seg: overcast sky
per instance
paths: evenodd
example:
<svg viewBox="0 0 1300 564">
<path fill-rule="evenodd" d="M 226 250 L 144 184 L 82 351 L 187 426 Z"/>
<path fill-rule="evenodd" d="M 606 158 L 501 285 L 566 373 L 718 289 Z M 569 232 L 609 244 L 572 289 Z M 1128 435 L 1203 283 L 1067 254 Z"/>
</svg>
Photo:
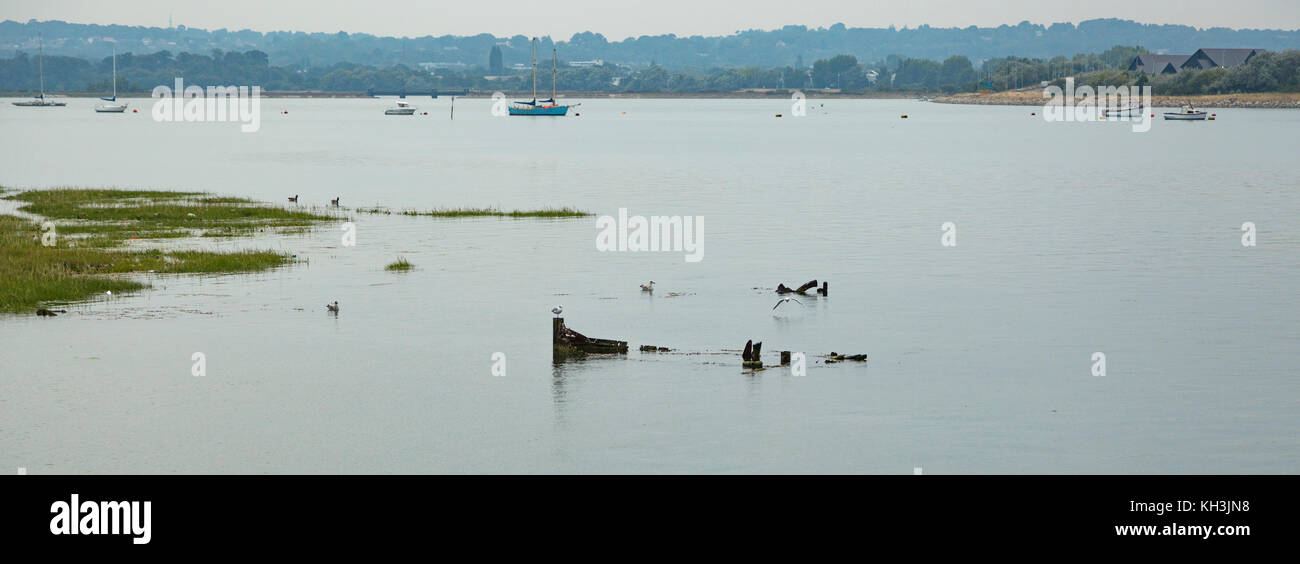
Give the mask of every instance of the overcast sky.
<svg viewBox="0 0 1300 564">
<path fill-rule="evenodd" d="M 549 1 L 325 0 L 0 0 L 0 20 L 55 19 L 83 23 L 167 26 L 169 13 L 176 24 L 204 28 L 337 32 L 342 31 L 401 36 L 494 34 L 499 36 L 534 35 L 566 39 L 576 32 L 593 30 L 614 41 L 631 36 L 673 33 L 680 35 L 723 35 L 750 28 L 770 29 L 792 24 L 819 27 L 841 22 L 851 27 L 917 26 L 923 23 L 938 27 L 992 26 L 1029 20 L 1034 23 L 1077 22 L 1088 19 L 1114 17 L 1148 23 L 1186 24 L 1201 27 L 1300 29 L 1300 0 L 915 0 L 553 0 Z"/>
</svg>

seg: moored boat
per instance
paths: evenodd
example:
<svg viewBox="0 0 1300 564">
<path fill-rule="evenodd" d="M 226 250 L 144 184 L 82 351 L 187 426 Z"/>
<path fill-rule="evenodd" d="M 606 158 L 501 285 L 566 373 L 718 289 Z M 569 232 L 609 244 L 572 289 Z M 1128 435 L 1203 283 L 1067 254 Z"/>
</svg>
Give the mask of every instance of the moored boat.
<svg viewBox="0 0 1300 564">
<path fill-rule="evenodd" d="M 557 52 L 553 50 L 552 98 L 545 100 L 538 100 L 536 91 L 537 75 L 536 45 L 537 39 L 533 38 L 532 42 L 533 90 L 533 97 L 531 101 L 516 101 L 508 110 L 508 114 L 512 116 L 565 116 L 570 106 L 557 104 L 556 97 Z"/>
<path fill-rule="evenodd" d="M 411 105 L 407 102 L 403 100 L 398 100 L 395 107 L 385 110 L 385 115 L 414 115 L 417 108 Z"/>
<path fill-rule="evenodd" d="M 116 54 L 114 48 L 113 59 L 113 71 L 112 78 L 113 82 L 111 98 L 101 98 L 102 103 L 95 106 L 95 112 L 100 113 L 122 113 L 127 109 L 128 103 L 117 103 L 116 88 L 117 77 L 116 76 Z"/>
<path fill-rule="evenodd" d="M 40 81 L 40 94 L 29 101 L 21 102 L 13 102 L 13 106 L 26 107 L 62 107 L 67 105 L 66 102 L 55 100 L 50 100 L 46 98 L 43 80 L 43 40 L 38 35 L 38 40 L 40 47 L 40 53 L 38 61 Z"/>
<path fill-rule="evenodd" d="M 1197 110 L 1189 105 L 1184 105 L 1178 112 L 1165 112 L 1163 115 L 1165 120 L 1205 120 L 1207 117 L 1207 113 L 1201 110 Z"/>
</svg>

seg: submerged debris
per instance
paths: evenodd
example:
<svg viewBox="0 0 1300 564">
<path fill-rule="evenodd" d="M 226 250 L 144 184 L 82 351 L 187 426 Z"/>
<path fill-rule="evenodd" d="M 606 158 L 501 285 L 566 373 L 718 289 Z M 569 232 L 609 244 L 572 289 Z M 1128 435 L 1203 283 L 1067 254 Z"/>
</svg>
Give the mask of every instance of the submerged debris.
<svg viewBox="0 0 1300 564">
<path fill-rule="evenodd" d="M 792 289 L 781 283 L 777 286 L 776 293 L 784 295 L 785 294 L 794 293 L 802 295 L 807 295 L 807 291 L 811 289 L 815 289 L 816 293 L 823 296 L 828 296 L 828 282 L 822 282 L 821 287 L 817 288 L 819 282 L 815 279 L 802 285 L 796 289 Z"/>
<path fill-rule="evenodd" d="M 52 310 L 41 308 L 36 311 L 36 316 L 53 317 L 59 314 L 65 314 L 68 312 L 65 310 Z"/>
<path fill-rule="evenodd" d="M 750 339 L 746 344 L 742 356 L 742 365 L 746 368 L 762 368 L 761 353 L 762 342 L 755 343 Z"/>
<path fill-rule="evenodd" d="M 553 361 L 561 361 L 571 357 L 582 357 L 589 353 L 606 354 L 612 354 L 616 353 L 627 354 L 628 346 L 625 341 L 591 338 L 566 327 L 563 318 L 557 316 L 553 320 Z"/>
</svg>

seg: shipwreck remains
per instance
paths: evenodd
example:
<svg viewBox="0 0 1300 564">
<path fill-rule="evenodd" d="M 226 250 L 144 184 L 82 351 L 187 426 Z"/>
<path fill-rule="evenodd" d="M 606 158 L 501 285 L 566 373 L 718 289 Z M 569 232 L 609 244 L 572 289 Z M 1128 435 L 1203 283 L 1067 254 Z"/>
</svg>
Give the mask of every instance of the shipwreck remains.
<svg viewBox="0 0 1300 564">
<path fill-rule="evenodd" d="M 746 344 L 742 354 L 743 368 L 762 368 L 763 366 L 760 355 L 761 351 L 762 342 L 756 343 L 749 339 Z"/>
<path fill-rule="evenodd" d="M 553 320 L 553 361 L 559 362 L 572 358 L 581 358 L 589 354 L 625 354 L 629 351 L 627 341 L 591 338 L 566 327 L 563 318 L 556 316 Z"/>
</svg>

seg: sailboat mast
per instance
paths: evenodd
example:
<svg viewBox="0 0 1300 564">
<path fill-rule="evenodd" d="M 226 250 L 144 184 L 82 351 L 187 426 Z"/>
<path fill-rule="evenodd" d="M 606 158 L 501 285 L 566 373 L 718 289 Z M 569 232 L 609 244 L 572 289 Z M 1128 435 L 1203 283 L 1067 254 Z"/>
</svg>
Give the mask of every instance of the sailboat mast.
<svg viewBox="0 0 1300 564">
<path fill-rule="evenodd" d="M 532 53 L 533 87 L 533 99 L 535 102 L 537 98 L 536 93 L 536 75 L 537 67 L 536 50 L 536 46 L 537 38 L 534 37 L 532 43 Z"/>
<path fill-rule="evenodd" d="M 40 79 L 40 83 L 41 99 L 44 99 L 43 72 L 43 37 L 38 34 L 39 57 L 38 64 Z"/>
<path fill-rule="evenodd" d="M 116 102 L 116 57 L 115 48 L 114 46 L 113 55 L 113 98 Z"/>
<path fill-rule="evenodd" d="M 556 88 L 557 66 L 557 50 L 553 48 L 553 62 L 552 99 L 551 97 L 552 102 L 558 104 L 556 101 Z"/>
</svg>

